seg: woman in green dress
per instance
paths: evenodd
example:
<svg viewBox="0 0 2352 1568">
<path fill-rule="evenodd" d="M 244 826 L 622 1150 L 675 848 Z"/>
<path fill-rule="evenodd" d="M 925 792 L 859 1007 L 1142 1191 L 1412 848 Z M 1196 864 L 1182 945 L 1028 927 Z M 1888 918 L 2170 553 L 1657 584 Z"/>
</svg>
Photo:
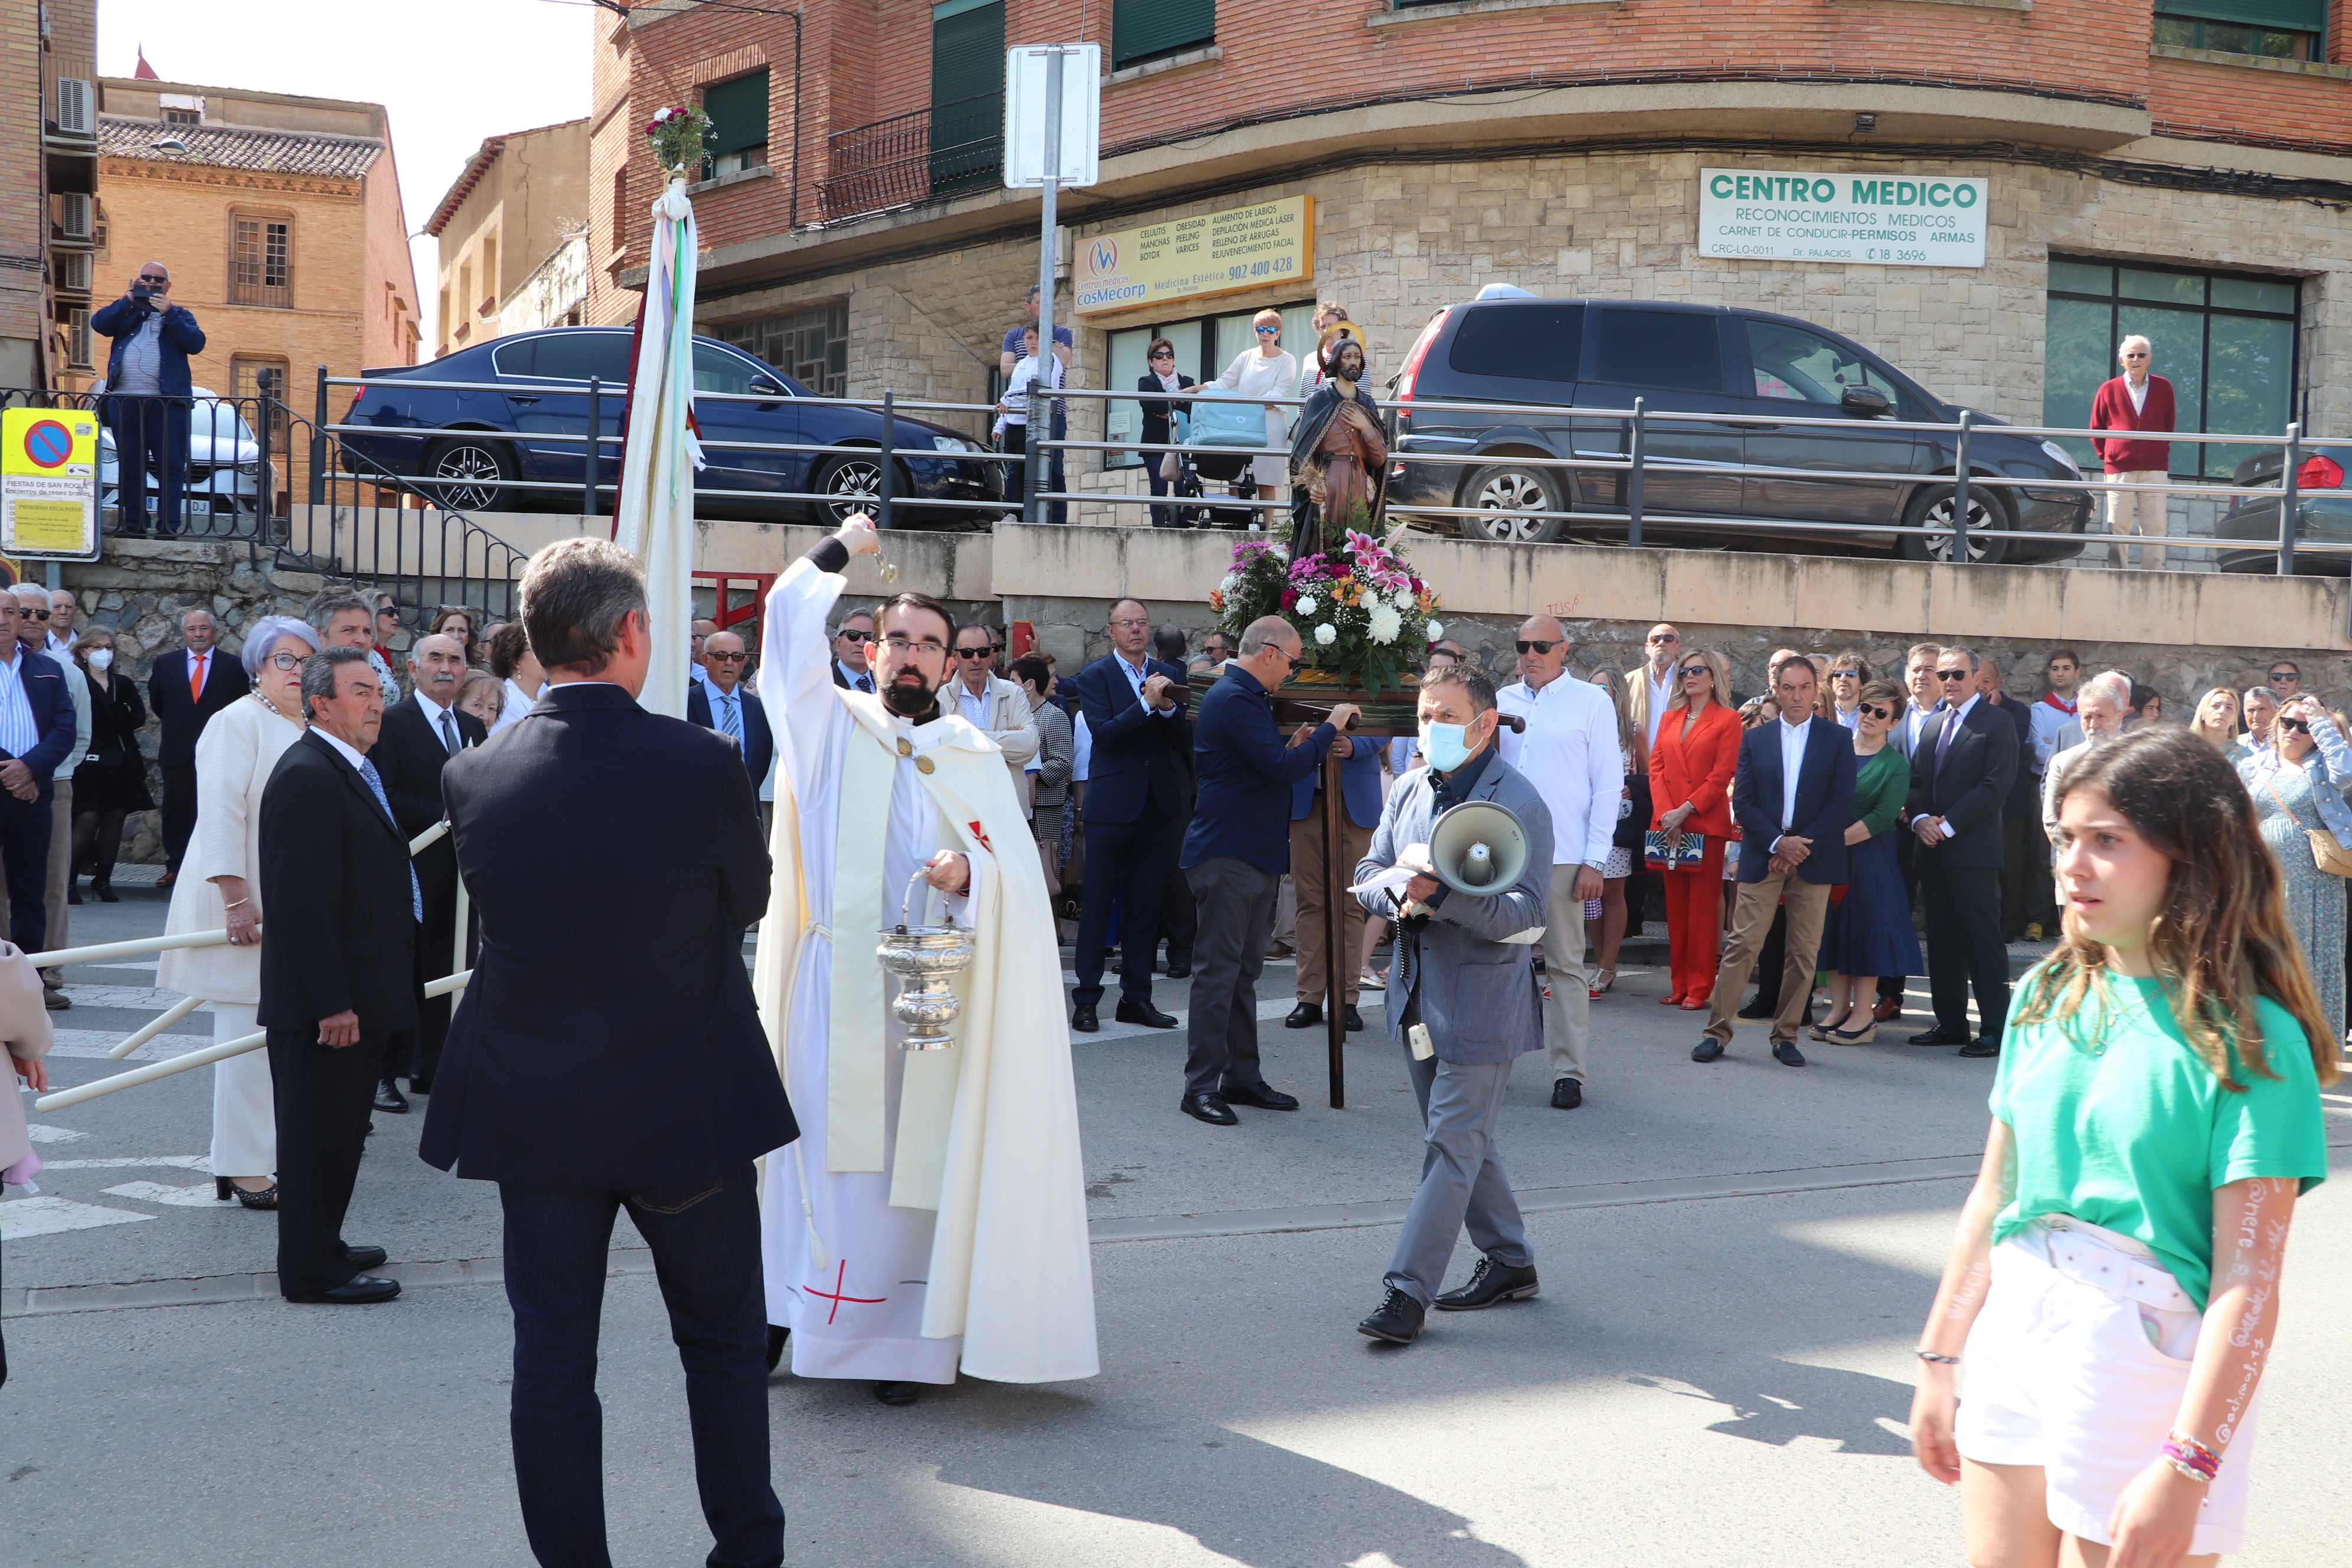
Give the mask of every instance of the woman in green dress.
<svg viewBox="0 0 2352 1568">
<path fill-rule="evenodd" d="M 1814 1038 L 1847 1046 L 1870 1043 L 1877 1026 L 1873 1015 L 1878 977 L 1916 974 L 1923 968 L 1897 858 L 1895 836 L 1909 784 L 1909 763 L 1889 737 L 1906 707 L 1904 688 L 1890 680 L 1872 680 L 1858 694 L 1853 746 L 1859 757 L 1853 822 L 1846 830 L 1848 869 L 1845 895 L 1830 912 L 1822 948 L 1822 966 L 1831 972 L 1829 1015 L 1813 1031 Z"/>
</svg>

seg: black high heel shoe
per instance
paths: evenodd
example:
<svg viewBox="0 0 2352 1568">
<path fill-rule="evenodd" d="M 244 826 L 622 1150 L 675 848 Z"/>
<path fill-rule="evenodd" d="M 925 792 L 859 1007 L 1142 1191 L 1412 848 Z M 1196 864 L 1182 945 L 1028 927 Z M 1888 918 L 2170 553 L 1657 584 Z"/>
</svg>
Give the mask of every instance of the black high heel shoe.
<svg viewBox="0 0 2352 1568">
<path fill-rule="evenodd" d="M 99 901 L 110 904 L 120 902 L 119 897 L 112 888 L 110 881 L 94 881 L 91 888 L 92 894 Z"/>
<path fill-rule="evenodd" d="M 276 1210 L 278 1205 L 278 1189 L 275 1181 L 267 1188 L 257 1192 L 251 1191 L 236 1186 L 232 1178 L 222 1176 L 215 1179 L 216 1201 L 227 1202 L 233 1194 L 245 1208 L 256 1210 Z"/>
</svg>

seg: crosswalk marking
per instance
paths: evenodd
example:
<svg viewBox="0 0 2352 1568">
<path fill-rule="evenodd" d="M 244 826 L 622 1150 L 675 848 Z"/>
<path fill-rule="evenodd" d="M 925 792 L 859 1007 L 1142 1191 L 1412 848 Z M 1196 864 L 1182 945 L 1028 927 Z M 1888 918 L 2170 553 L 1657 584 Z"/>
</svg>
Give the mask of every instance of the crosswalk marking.
<svg viewBox="0 0 2352 1568">
<path fill-rule="evenodd" d="M 210 1182 L 192 1186 L 177 1187 L 149 1181 L 138 1181 L 108 1187 L 101 1190 L 107 1194 L 173 1206 L 196 1207 L 212 1205 L 217 1202 L 216 1188 Z"/>
<path fill-rule="evenodd" d="M 0 1242 L 13 1243 L 33 1237 L 153 1219 L 158 1216 L 76 1202 L 50 1195 L 35 1195 L 0 1203 Z"/>
<path fill-rule="evenodd" d="M 108 1059 L 112 1050 L 132 1030 L 58 1029 L 50 1055 L 62 1058 Z M 215 1044 L 212 1035 L 166 1034 L 153 1037 L 121 1060 L 139 1062 L 163 1060 Z"/>
</svg>

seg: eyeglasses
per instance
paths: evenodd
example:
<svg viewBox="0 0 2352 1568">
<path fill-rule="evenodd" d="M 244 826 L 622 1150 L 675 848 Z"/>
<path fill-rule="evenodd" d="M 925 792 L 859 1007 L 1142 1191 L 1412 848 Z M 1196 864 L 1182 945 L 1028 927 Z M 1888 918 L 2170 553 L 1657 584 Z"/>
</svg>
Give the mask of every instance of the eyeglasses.
<svg viewBox="0 0 2352 1568">
<path fill-rule="evenodd" d="M 1278 327 L 1265 326 L 1261 325 L 1255 328 L 1255 332 L 1262 336 L 1278 336 L 1280 329 Z"/>
<path fill-rule="evenodd" d="M 1973 679 L 1970 671 L 1936 671 L 1937 679 L 1946 683 L 1961 682 Z"/>
<path fill-rule="evenodd" d="M 22 608 L 19 613 L 28 618 L 42 621 L 47 621 L 50 617 L 50 612 L 46 609 L 36 610 L 29 608 Z"/>
<path fill-rule="evenodd" d="M 1672 633 L 1654 634 L 1646 639 L 1649 644 L 1674 644 L 1679 641 L 1678 635 Z"/>
<path fill-rule="evenodd" d="M 1522 655 L 1531 653 L 1547 656 L 1561 644 L 1557 640 L 1517 640 L 1514 645 L 1517 652 Z"/>
<path fill-rule="evenodd" d="M 2299 673 L 2292 670 L 2273 670 L 2269 673 L 2269 680 L 2274 681 L 2299 680 Z"/>
<path fill-rule="evenodd" d="M 870 638 L 873 634 L 869 631 L 861 631 L 852 628 L 845 628 L 835 634 L 836 640 L 850 640 L 862 642 Z"/>
<path fill-rule="evenodd" d="M 995 649 L 990 646 L 978 647 L 964 647 L 954 650 L 957 658 L 969 660 L 983 659 L 993 656 Z"/>
<path fill-rule="evenodd" d="M 1150 623 L 1147 619 L 1126 618 L 1110 620 L 1108 624 L 1113 629 L 1134 629 L 1147 627 Z"/>
<path fill-rule="evenodd" d="M 1148 357 L 1152 360 L 1168 360 L 1171 361 L 1176 357 L 1171 351 L 1160 351 L 1150 353 Z"/>
<path fill-rule="evenodd" d="M 1883 720 L 1891 720 L 1894 715 L 1891 708 L 1871 704 L 1860 704 L 1858 710 L 1861 713 Z"/>
<path fill-rule="evenodd" d="M 169 280 L 167 277 L 157 275 L 151 275 L 142 273 L 137 280 L 152 285 L 162 285 L 168 286 Z"/>
<path fill-rule="evenodd" d="M 2290 731 L 2307 735 L 2311 732 L 2308 721 L 2302 719 L 2282 717 L 2276 721 L 2277 727 Z"/>
<path fill-rule="evenodd" d="M 740 663 L 747 660 L 749 654 L 740 652 L 732 653 L 717 651 L 707 651 L 704 657 L 707 660 L 731 663 Z"/>
<path fill-rule="evenodd" d="M 1844 669 L 1833 669 L 1829 672 L 1832 679 L 1860 679 L 1861 671 L 1845 668 Z"/>
<path fill-rule="evenodd" d="M 2124 353 L 2121 357 L 2126 360 L 2146 359 L 2151 356 L 2145 351 L 2130 351 Z"/>
<path fill-rule="evenodd" d="M 933 637 L 917 641 L 895 634 L 885 639 L 885 646 L 893 652 L 902 656 L 910 652 L 927 655 L 943 655 L 948 651 L 944 644 Z"/>
<path fill-rule="evenodd" d="M 1709 676 L 1713 672 L 1706 667 L 1703 665 L 1685 668 L 1680 671 L 1682 678 L 1686 679 L 1701 676 Z"/>
<path fill-rule="evenodd" d="M 290 652 L 281 651 L 271 656 L 269 662 L 272 667 L 282 671 L 289 671 L 299 668 L 303 661 L 304 656 L 297 655 Z"/>
</svg>

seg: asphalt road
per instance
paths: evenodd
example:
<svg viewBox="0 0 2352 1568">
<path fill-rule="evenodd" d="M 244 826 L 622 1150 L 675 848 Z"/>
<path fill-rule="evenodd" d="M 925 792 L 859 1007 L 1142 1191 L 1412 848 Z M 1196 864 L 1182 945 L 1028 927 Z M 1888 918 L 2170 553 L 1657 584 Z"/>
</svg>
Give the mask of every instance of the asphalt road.
<svg viewBox="0 0 2352 1568">
<path fill-rule="evenodd" d="M 1105 1373 L 1083 1384 L 1023 1388 L 967 1380 L 903 1410 L 876 1405 L 863 1384 L 776 1379 L 773 1462 L 794 1563 L 855 1568 L 938 1564 L 1445 1568 L 1611 1564 L 1948 1564 L 1961 1562 L 1957 1499 L 1913 1466 L 1904 1431 L 1915 1340 L 1984 1128 L 1990 1065 L 1899 1045 L 1815 1049 L 1801 1071 L 1770 1062 L 1756 1027 L 1708 1068 L 1686 1060 L 1696 1021 L 1656 1005 L 1660 978 L 1630 971 L 1595 1010 L 1594 1072 L 1583 1110 L 1551 1111 L 1542 1058 L 1522 1060 L 1503 1131 L 1545 1285 L 1539 1300 L 1479 1315 L 1436 1316 L 1421 1342 L 1398 1352 L 1359 1337 L 1421 1163 L 1412 1100 L 1395 1048 L 1362 1036 L 1348 1047 L 1348 1110 L 1325 1105 L 1322 1033 L 1264 1026 L 1269 1076 L 1307 1107 L 1213 1130 L 1177 1114 L 1181 1037 L 1115 1028 L 1076 1045 Z M 387 1247 L 409 1291 L 375 1309 L 289 1308 L 274 1296 L 270 1217 L 209 1201 L 209 1072 L 201 1070 L 44 1118 L 42 1194 L 0 1202 L 11 1382 L 0 1393 L 0 1563 L 8 1566 L 529 1565 L 512 1489 L 504 1405 L 509 1342 L 493 1192 L 434 1173 L 413 1156 L 421 1116 L 379 1116 L 347 1236 Z M 2285 1331 L 2267 1383 L 2246 1564 L 2330 1566 L 2343 1563 L 2352 1354 L 2335 1304 L 2352 1298 L 2351 1198 L 2331 1183 L 2301 1206 L 2286 1273 Z M 691 1564 L 704 1555 L 677 1369 L 644 1252 L 625 1225 L 616 1237 L 602 1359 L 609 1525 L 618 1564 Z M 120 1070 L 102 1049 L 162 1008 L 149 966 L 73 970 L 54 1077 L 68 1085 Z M 163 895 L 126 889 L 124 903 L 76 910 L 76 942 L 161 931 Z M 157 1043 L 158 1056 L 210 1041 L 202 1013 Z M 2350 1092 L 2331 1097 L 2331 1131 L 2352 1149 Z M 1279 1018 L 1291 970 L 1272 965 L 1265 1013 Z"/>
</svg>

